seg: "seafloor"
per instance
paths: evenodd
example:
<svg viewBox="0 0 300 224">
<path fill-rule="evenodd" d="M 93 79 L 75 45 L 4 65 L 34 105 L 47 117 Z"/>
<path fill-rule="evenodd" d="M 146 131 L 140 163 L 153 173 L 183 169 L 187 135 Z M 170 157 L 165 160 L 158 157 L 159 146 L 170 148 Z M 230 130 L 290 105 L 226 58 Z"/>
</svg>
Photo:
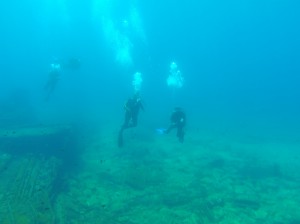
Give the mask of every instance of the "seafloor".
<svg viewBox="0 0 300 224">
<path fill-rule="evenodd" d="M 80 224 L 84 223 L 99 224 L 201 224 L 209 223 L 228 224 L 250 224 L 254 223 L 275 224 L 300 224 L 300 169 L 299 156 L 300 142 L 295 141 L 291 142 L 265 138 L 251 138 L 214 134 L 203 131 L 190 130 L 183 144 L 178 143 L 173 132 L 167 136 L 144 133 L 138 129 L 125 132 L 125 146 L 121 149 L 116 146 L 116 130 L 96 133 L 92 135 L 84 135 L 72 127 L 63 126 L 59 127 L 38 127 L 0 130 L 0 224 Z"/>
</svg>

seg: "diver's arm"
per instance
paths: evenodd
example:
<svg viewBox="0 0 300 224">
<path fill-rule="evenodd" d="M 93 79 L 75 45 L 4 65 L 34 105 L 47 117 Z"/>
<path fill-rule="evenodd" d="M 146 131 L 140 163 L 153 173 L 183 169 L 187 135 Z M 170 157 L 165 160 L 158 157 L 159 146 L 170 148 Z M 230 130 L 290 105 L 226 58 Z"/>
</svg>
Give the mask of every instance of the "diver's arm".
<svg viewBox="0 0 300 224">
<path fill-rule="evenodd" d="M 125 111 L 130 111 L 130 107 L 128 106 L 129 104 L 129 100 L 127 100 L 124 105 L 124 107 L 123 107 Z"/>
</svg>

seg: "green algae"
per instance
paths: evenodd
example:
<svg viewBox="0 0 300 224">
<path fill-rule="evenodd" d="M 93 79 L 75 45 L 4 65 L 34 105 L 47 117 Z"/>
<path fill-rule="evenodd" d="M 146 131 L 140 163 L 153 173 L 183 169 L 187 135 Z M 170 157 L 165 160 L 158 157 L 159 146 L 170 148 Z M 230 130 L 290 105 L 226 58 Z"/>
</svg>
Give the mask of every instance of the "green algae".
<svg viewBox="0 0 300 224">
<path fill-rule="evenodd" d="M 233 142 L 209 138 L 196 141 L 193 136 L 182 145 L 168 139 L 158 138 L 144 142 L 138 138 L 128 142 L 123 150 L 113 146 L 110 138 L 93 139 L 81 144 L 85 149 L 80 156 L 83 165 L 77 173 L 67 176 L 64 180 L 67 187 L 63 190 L 53 194 L 61 165 L 64 161 L 54 155 L 37 157 L 31 153 L 22 155 L 18 157 L 6 153 L 0 153 L 0 176 L 2 180 L 0 184 L 0 223 L 31 223 L 51 223 L 56 224 L 75 223 L 150 224 L 191 224 L 214 223 L 222 224 L 243 223 L 264 223 L 268 224 L 281 223 L 295 224 L 300 220 L 299 214 L 300 197 L 298 193 L 300 175 L 296 171 L 299 166 L 283 159 L 272 159 L 258 154 L 257 149 L 262 150 L 266 145 L 266 150 L 270 150 L 270 145 L 275 145 L 258 142 L 253 143 Z M 12 137 L 16 140 L 25 136 L 40 136 L 39 132 L 23 129 Z M 43 136 L 52 135 L 55 128 L 49 128 L 50 132 L 44 132 Z M 291 146 L 287 144 L 282 148 L 286 149 Z M 285 158 L 294 159 L 285 154 Z"/>
</svg>

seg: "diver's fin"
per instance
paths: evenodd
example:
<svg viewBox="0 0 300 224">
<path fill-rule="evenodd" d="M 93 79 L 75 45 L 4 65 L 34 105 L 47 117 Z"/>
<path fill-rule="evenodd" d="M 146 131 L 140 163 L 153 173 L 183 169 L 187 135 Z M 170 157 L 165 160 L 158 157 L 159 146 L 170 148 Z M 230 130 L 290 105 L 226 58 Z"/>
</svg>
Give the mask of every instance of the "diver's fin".
<svg viewBox="0 0 300 224">
<path fill-rule="evenodd" d="M 166 134 L 167 133 L 167 129 L 163 128 L 157 128 L 156 131 L 156 133 L 162 135 L 162 134 Z"/>
</svg>

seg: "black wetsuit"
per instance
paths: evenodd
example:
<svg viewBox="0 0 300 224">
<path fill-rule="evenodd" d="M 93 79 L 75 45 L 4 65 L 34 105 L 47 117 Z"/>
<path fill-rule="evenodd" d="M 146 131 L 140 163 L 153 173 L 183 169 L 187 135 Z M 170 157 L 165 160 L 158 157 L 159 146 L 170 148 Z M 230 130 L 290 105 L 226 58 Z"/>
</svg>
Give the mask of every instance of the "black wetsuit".
<svg viewBox="0 0 300 224">
<path fill-rule="evenodd" d="M 141 102 L 140 98 L 136 98 L 135 97 L 128 99 L 124 107 L 125 109 L 125 115 L 124 122 L 119 132 L 119 137 L 118 142 L 119 146 L 122 146 L 123 144 L 123 132 L 124 130 L 130 128 L 135 127 L 137 126 L 139 110 L 141 109 L 144 110 L 144 108 Z"/>
<path fill-rule="evenodd" d="M 177 128 L 177 136 L 180 142 L 183 142 L 184 140 L 184 128 L 186 124 L 186 116 L 184 112 L 180 109 L 177 109 L 172 113 L 171 118 L 171 123 L 167 130 L 166 129 L 165 133 L 169 133 L 173 128 Z"/>
<path fill-rule="evenodd" d="M 60 75 L 60 71 L 55 69 L 54 69 L 49 72 L 49 77 L 47 82 L 44 88 L 46 92 L 47 95 L 46 96 L 45 100 L 48 101 L 50 96 L 54 90 L 59 80 Z"/>
</svg>

